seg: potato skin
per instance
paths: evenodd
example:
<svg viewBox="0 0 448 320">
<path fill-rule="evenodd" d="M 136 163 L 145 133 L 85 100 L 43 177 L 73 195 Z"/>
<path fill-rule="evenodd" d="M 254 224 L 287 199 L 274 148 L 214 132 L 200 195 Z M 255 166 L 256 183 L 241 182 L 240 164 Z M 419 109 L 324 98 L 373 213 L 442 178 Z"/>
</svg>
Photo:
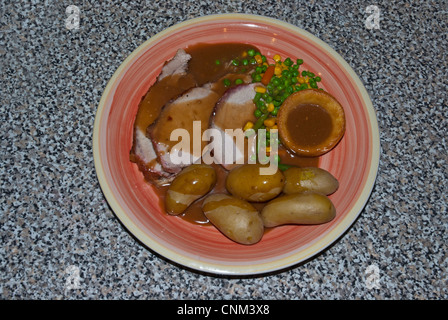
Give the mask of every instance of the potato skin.
<svg viewBox="0 0 448 320">
<path fill-rule="evenodd" d="M 231 194 L 242 199 L 253 202 L 263 202 L 271 200 L 282 192 L 285 179 L 282 172 L 277 169 L 273 175 L 260 175 L 260 167 L 267 167 L 266 165 L 256 164 L 245 164 L 230 171 L 226 179 L 226 188 Z"/>
<path fill-rule="evenodd" d="M 224 194 L 211 194 L 204 199 L 202 208 L 205 215 L 214 226 L 226 236 L 230 239 L 240 244 L 251 245 L 260 241 L 264 233 L 264 225 L 259 213 L 251 204 L 246 201 L 230 195 Z"/>
<path fill-rule="evenodd" d="M 290 194 L 308 191 L 313 191 L 328 195 L 333 193 L 339 188 L 339 182 L 331 173 L 323 169 L 315 167 L 305 167 L 301 168 L 297 167 L 291 167 L 284 171 L 283 173 L 285 177 L 285 183 L 283 191 L 286 194 Z"/>
<path fill-rule="evenodd" d="M 193 164 L 183 169 L 168 188 L 165 199 L 165 208 L 168 213 L 172 215 L 177 215 L 182 213 L 195 201 L 211 191 L 216 183 L 217 179 L 216 173 L 213 167 L 205 164 Z"/>
<path fill-rule="evenodd" d="M 336 210 L 333 204 L 329 198 L 321 193 L 311 192 L 305 192 L 281 196 L 271 201 L 265 206 L 261 212 L 261 216 L 265 227 L 273 227 L 288 224 L 303 224 L 307 225 L 316 224 L 322 224 L 330 221 L 336 216 Z"/>
</svg>

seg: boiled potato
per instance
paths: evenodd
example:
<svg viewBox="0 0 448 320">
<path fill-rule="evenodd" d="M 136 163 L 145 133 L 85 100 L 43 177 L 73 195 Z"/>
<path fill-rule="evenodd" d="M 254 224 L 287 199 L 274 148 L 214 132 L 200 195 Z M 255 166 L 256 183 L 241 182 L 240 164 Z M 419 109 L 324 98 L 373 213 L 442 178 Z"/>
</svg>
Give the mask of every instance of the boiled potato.
<svg viewBox="0 0 448 320">
<path fill-rule="evenodd" d="M 291 167 L 284 171 L 285 181 L 283 192 L 287 194 L 297 193 L 305 191 L 313 191 L 328 195 L 333 193 L 339 188 L 339 181 L 330 173 L 323 169 L 315 167 L 305 167 L 301 168 L 297 167 Z"/>
<path fill-rule="evenodd" d="M 263 222 L 258 211 L 249 203 L 247 201 L 225 194 L 213 194 L 206 197 L 203 202 L 202 208 L 205 215 L 214 226 L 230 239 L 238 243 L 248 245 L 257 243 L 262 238 L 264 231 Z"/>
<path fill-rule="evenodd" d="M 284 185 L 284 177 L 282 172 L 276 168 L 273 174 L 260 174 L 260 168 L 267 168 L 267 165 L 255 164 L 245 164 L 230 171 L 226 180 L 226 188 L 231 194 L 242 199 L 253 202 L 264 202 L 272 199 L 281 193 Z"/>
<path fill-rule="evenodd" d="M 211 191 L 216 183 L 217 179 L 216 173 L 213 167 L 205 164 L 194 164 L 183 169 L 170 185 L 167 191 L 165 199 L 165 209 L 169 214 L 176 215 L 183 213 L 193 202 L 202 197 L 210 191 Z"/>
<path fill-rule="evenodd" d="M 321 193 L 313 192 L 305 192 L 303 193 L 299 193 L 281 196 L 271 201 L 262 209 L 261 216 L 265 227 L 273 227 L 286 224 L 322 224 L 330 221 L 335 217 L 336 213 L 335 207 L 329 198 Z"/>
</svg>

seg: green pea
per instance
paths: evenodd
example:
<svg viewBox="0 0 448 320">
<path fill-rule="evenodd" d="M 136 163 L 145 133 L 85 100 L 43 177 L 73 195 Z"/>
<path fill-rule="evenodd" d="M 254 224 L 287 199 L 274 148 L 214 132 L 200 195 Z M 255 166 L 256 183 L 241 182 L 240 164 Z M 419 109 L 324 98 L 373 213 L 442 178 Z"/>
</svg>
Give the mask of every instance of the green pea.
<svg viewBox="0 0 448 320">
<path fill-rule="evenodd" d="M 230 80 L 226 78 L 226 79 L 223 80 L 223 84 L 227 87 L 231 85 L 231 81 Z"/>
<path fill-rule="evenodd" d="M 259 101 L 261 99 L 262 95 L 261 93 L 257 92 L 255 95 L 253 100 L 254 102 L 255 103 Z"/>
<path fill-rule="evenodd" d="M 262 76 L 260 74 L 256 74 L 254 77 L 255 82 L 260 82 L 262 80 Z"/>
<path fill-rule="evenodd" d="M 269 113 L 265 113 L 258 117 L 258 118 L 254 125 L 253 130 L 255 130 L 255 131 L 262 128 L 265 128 L 264 124 L 264 120 L 268 119 Z"/>
<path fill-rule="evenodd" d="M 233 58 L 232 63 L 234 66 L 239 66 L 240 62 L 238 59 L 234 59 Z"/>
<path fill-rule="evenodd" d="M 258 109 L 257 108 L 254 112 L 254 116 L 257 118 L 259 118 L 262 114 L 262 112 Z"/>
<path fill-rule="evenodd" d="M 215 64 L 218 65 L 222 64 L 221 63 L 219 59 L 217 59 L 216 61 L 215 59 Z"/>
<path fill-rule="evenodd" d="M 303 59 L 297 59 L 296 61 L 297 65 L 299 65 L 303 64 Z"/>
<path fill-rule="evenodd" d="M 236 86 L 237 85 L 243 84 L 243 80 L 241 79 L 236 79 L 235 82 Z"/>
<path fill-rule="evenodd" d="M 282 171 L 284 171 L 290 168 L 291 167 L 293 166 L 285 164 L 279 163 L 278 164 L 278 169 Z"/>
<path fill-rule="evenodd" d="M 255 55 L 255 50 L 253 49 L 249 49 L 247 52 L 250 57 L 256 56 Z"/>
<path fill-rule="evenodd" d="M 321 80 L 321 77 L 317 76 L 316 78 L 315 76 L 315 81 L 318 82 L 322 81 Z"/>
<path fill-rule="evenodd" d="M 281 72 L 282 76 L 286 77 L 290 77 L 290 72 L 288 70 L 284 70 Z"/>
<path fill-rule="evenodd" d="M 273 77 L 272 82 L 273 85 L 277 87 L 279 84 L 280 86 L 281 80 L 279 78 L 275 77 Z"/>
</svg>

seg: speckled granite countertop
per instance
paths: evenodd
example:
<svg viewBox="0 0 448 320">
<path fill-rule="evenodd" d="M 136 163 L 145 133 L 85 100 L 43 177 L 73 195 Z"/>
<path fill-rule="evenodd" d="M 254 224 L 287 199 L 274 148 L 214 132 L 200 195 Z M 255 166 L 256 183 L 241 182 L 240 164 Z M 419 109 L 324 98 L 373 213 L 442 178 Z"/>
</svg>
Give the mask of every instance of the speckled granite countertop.
<svg viewBox="0 0 448 320">
<path fill-rule="evenodd" d="M 0 5 L 0 133 L 1 176 L 0 223 L 0 294 L 2 299 L 397 299 L 448 299 L 447 211 L 448 59 L 448 6 L 446 1 L 251 1 L 220 0 L 216 1 L 109 1 L 105 2 L 84 1 L 50 1 L 51 5 L 37 4 L 33 1 L 3 1 Z M 96 109 L 107 82 L 127 55 L 151 36 L 178 22 L 209 14 L 238 12 L 263 15 L 283 20 L 306 30 L 323 40 L 340 53 L 359 75 L 370 95 L 378 118 L 382 150 L 377 181 L 367 205 L 356 222 L 340 240 L 315 258 L 285 271 L 262 277 L 234 278 L 203 275 L 174 265 L 146 249 L 123 227 L 110 209 L 101 191 L 95 172 L 92 153 L 92 131 Z M 72 3 L 80 9 L 80 29 L 66 29 L 66 9 Z M 379 29 L 366 29 L 367 7 L 373 3 L 380 9 Z"/>
</svg>

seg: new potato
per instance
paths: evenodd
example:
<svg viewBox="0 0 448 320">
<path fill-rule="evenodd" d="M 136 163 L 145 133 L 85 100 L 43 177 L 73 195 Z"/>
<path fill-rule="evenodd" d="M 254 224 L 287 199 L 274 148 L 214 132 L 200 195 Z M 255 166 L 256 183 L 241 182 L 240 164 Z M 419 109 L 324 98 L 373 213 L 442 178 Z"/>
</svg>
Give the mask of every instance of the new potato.
<svg viewBox="0 0 448 320">
<path fill-rule="evenodd" d="M 268 166 L 259 164 L 245 164 L 230 171 L 226 180 L 226 188 L 231 194 L 242 199 L 253 202 L 264 202 L 272 199 L 281 193 L 284 185 L 284 177 L 282 172 L 276 168 L 273 174 L 260 174 L 260 168 L 268 168 Z"/>
<path fill-rule="evenodd" d="M 205 164 L 194 164 L 183 169 L 170 185 L 167 191 L 165 201 L 165 208 L 168 213 L 172 215 L 177 215 L 183 213 L 193 202 L 202 197 L 209 192 L 210 192 L 216 183 L 217 179 L 216 173 L 213 167 Z"/>
<path fill-rule="evenodd" d="M 322 224 L 330 221 L 336 216 L 336 210 L 333 204 L 329 198 L 321 193 L 311 192 L 306 192 L 304 193 L 297 193 L 288 195 L 284 195 L 270 201 L 261 211 L 261 216 L 265 227 L 273 227 L 286 224 L 304 224 L 308 225 L 313 224 Z"/>
<path fill-rule="evenodd" d="M 251 204 L 244 200 L 225 194 L 213 194 L 206 197 L 203 202 L 202 208 L 205 215 L 214 226 L 230 239 L 238 243 L 248 245 L 255 244 L 262 238 L 264 231 L 264 225 L 259 213 Z"/>
<path fill-rule="evenodd" d="M 284 171 L 285 181 L 283 192 L 287 194 L 297 193 L 307 191 L 314 191 L 328 195 L 333 193 L 339 188 L 339 182 L 331 173 L 323 169 L 315 167 L 305 167 L 301 168 L 297 167 L 291 167 Z"/>
</svg>

